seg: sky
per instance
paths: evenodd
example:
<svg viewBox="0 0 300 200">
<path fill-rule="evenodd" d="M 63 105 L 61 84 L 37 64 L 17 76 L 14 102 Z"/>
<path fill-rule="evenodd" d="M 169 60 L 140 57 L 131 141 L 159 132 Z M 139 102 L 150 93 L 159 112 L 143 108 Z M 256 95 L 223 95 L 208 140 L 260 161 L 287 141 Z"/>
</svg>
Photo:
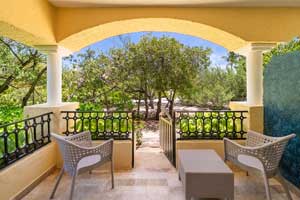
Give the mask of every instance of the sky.
<svg viewBox="0 0 300 200">
<path fill-rule="evenodd" d="M 184 44 L 192 47 L 197 46 L 208 47 L 212 49 L 211 59 L 213 67 L 214 66 L 220 67 L 224 67 L 226 66 L 226 62 L 222 57 L 227 55 L 228 51 L 224 48 L 223 47 L 216 44 L 200 38 L 192 36 L 182 34 L 178 33 L 166 32 L 151 32 L 152 35 L 159 38 L 159 37 L 166 36 L 172 37 L 176 39 L 180 42 Z M 91 45 L 82 49 L 78 52 L 75 55 L 79 53 L 82 53 L 88 49 L 92 49 L 97 51 L 108 52 L 110 48 L 119 47 L 123 46 L 119 36 L 114 36 L 98 42 Z M 137 43 L 143 35 L 150 33 L 148 32 L 137 32 L 133 33 L 125 34 L 121 35 L 122 38 L 130 38 L 131 42 Z"/>
</svg>

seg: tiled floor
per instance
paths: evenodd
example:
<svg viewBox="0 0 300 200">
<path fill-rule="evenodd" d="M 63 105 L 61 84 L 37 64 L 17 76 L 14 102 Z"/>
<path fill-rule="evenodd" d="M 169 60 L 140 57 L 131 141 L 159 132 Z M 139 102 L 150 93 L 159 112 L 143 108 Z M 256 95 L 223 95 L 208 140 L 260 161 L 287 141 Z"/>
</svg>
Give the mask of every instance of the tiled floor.
<svg viewBox="0 0 300 200">
<path fill-rule="evenodd" d="M 74 194 L 76 200 L 157 200 L 183 200 L 184 197 L 182 185 L 178 179 L 178 176 L 175 170 L 158 148 L 145 147 L 138 150 L 136 154 L 136 168 L 130 171 L 117 172 L 115 178 L 116 185 L 114 190 L 110 190 L 110 178 L 109 173 L 99 171 L 95 171 L 91 174 L 88 173 L 80 175 L 76 181 L 75 196 Z M 259 176 L 246 176 L 244 172 L 236 171 L 235 174 L 235 199 L 242 200 L 264 200 L 265 198 L 264 187 Z M 56 178 L 58 172 L 55 172 L 48 177 L 24 198 L 24 200 L 39 200 L 48 199 Z M 68 199 L 71 179 L 65 174 L 55 196 L 55 199 L 60 200 Z M 281 186 L 275 180 L 271 180 L 271 189 L 273 200 L 282 200 L 286 199 Z M 299 199 L 298 197 L 294 196 L 294 199 Z"/>
</svg>

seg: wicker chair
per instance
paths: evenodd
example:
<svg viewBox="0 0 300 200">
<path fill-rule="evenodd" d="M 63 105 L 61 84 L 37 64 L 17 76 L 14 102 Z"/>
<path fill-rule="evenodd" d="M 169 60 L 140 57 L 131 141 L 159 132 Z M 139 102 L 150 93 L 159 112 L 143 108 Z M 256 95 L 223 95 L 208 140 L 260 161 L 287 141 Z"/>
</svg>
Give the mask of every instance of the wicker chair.
<svg viewBox="0 0 300 200">
<path fill-rule="evenodd" d="M 225 157 L 225 161 L 230 161 L 246 171 L 257 170 L 261 172 L 263 176 L 267 198 L 269 200 L 271 200 L 271 197 L 268 179 L 273 177 L 277 175 L 287 194 L 288 199 L 292 199 L 289 191 L 284 179 L 280 174 L 278 168 L 280 161 L 286 145 L 290 139 L 295 137 L 297 135 L 292 134 L 282 137 L 272 137 L 268 136 L 252 131 L 248 131 L 247 136 L 246 145 L 244 146 L 232 141 L 227 138 L 224 138 Z"/>
<path fill-rule="evenodd" d="M 51 136 L 54 137 L 58 144 L 64 163 L 62 168 L 57 179 L 57 181 L 51 194 L 50 198 L 51 200 L 54 196 L 57 188 L 64 172 L 67 172 L 72 178 L 71 190 L 69 199 L 72 200 L 73 195 L 74 191 L 75 181 L 76 176 L 80 173 L 88 171 L 91 172 L 92 169 L 101 165 L 109 161 L 111 162 L 111 168 L 112 188 L 114 188 L 113 158 L 113 138 L 101 144 L 96 146 L 92 146 L 91 136 L 90 132 L 83 132 L 72 136 L 63 136 L 51 133 Z"/>
</svg>

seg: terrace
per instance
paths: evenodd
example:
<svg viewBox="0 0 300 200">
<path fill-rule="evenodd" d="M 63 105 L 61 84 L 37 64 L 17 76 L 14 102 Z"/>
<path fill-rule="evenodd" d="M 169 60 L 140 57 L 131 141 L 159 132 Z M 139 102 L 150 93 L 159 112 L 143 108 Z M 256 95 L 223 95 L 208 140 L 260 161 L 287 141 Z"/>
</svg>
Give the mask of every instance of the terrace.
<svg viewBox="0 0 300 200">
<path fill-rule="evenodd" d="M 62 159 L 55 141 L 50 136 L 50 132 L 65 135 L 75 135 L 88 129 L 92 134 L 93 144 L 99 144 L 110 138 L 114 138 L 115 187 L 112 191 L 109 186 L 110 182 L 106 165 L 88 174 L 80 175 L 76 181 L 74 199 L 185 199 L 183 184 L 178 179 L 178 151 L 184 149 L 214 149 L 220 157 L 224 158 L 223 138 L 227 137 L 243 144 L 249 130 L 281 137 L 280 132 L 285 135 L 294 131 L 298 134 L 297 116 L 293 114 L 297 109 L 297 92 L 282 89 L 277 95 L 274 82 L 289 80 L 294 88 L 298 88 L 297 71 L 292 76 L 287 73 L 278 74 L 271 68 L 263 73 L 263 53 L 270 50 L 279 43 L 287 41 L 299 34 L 300 1 L 288 2 L 278 0 L 270 1 L 228 1 L 208 2 L 196 1 L 192 3 L 187 1 L 147 2 L 141 4 L 131 1 L 111 3 L 104 1 L 35 0 L 23 1 L 12 0 L 0 3 L 0 34 L 35 47 L 47 55 L 47 103 L 24 107 L 26 119 L 8 124 L 0 127 L 0 142 L 2 153 L 0 160 L 0 199 L 46 199 L 50 196 L 58 171 L 62 166 Z M 69 55 L 95 42 L 116 35 L 140 31 L 163 31 L 184 33 L 206 39 L 245 56 L 247 71 L 247 102 L 230 102 L 230 111 L 175 111 L 170 114 L 162 112 L 159 123 L 159 143 L 153 148 L 148 147 L 136 149 L 136 128 L 134 112 L 104 112 L 92 111 L 86 112 L 78 111 L 79 102 L 62 102 L 62 57 Z M 244 171 L 228 163 L 234 173 L 234 190 L 235 199 L 266 199 L 264 184 L 257 174 L 246 175 Z M 299 162 L 299 135 L 289 146 L 281 163 L 286 181 L 294 199 L 299 198 L 299 179 L 297 178 Z M 64 175 L 54 199 L 68 199 L 71 177 Z M 287 199 L 283 189 L 276 179 L 270 179 L 272 199 Z M 277 69 L 284 71 L 286 66 L 297 66 L 297 55 L 292 56 L 288 55 Z M 289 96 L 284 102 L 294 102 L 295 106 L 277 108 L 272 99 L 280 99 Z M 274 115 L 279 120 L 278 124 L 271 124 Z M 278 65 L 282 60 L 277 60 L 274 65 Z M 273 125 L 281 131 L 272 129 Z M 282 88 L 288 82 L 282 82 Z"/>
</svg>

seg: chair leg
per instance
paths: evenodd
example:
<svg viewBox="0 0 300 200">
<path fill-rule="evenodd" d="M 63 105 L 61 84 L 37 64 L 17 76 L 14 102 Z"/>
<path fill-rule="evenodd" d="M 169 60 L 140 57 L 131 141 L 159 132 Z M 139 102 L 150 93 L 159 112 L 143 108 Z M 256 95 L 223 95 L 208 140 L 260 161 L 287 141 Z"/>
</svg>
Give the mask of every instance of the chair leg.
<svg viewBox="0 0 300 200">
<path fill-rule="evenodd" d="M 76 176 L 78 175 L 76 174 L 72 177 L 72 181 L 70 195 L 69 200 L 72 200 L 74 191 Z"/>
<path fill-rule="evenodd" d="M 114 189 L 114 163 L 112 158 L 111 163 L 111 177 L 112 181 L 111 179 L 112 183 L 112 189 Z"/>
<path fill-rule="evenodd" d="M 270 191 L 269 180 L 266 174 L 264 173 L 266 172 L 263 172 L 263 176 L 265 188 L 266 192 L 267 200 L 271 200 L 271 195 Z"/>
<path fill-rule="evenodd" d="M 282 177 L 280 173 L 278 173 L 277 176 L 279 179 L 279 181 L 282 185 L 286 193 L 287 197 L 288 200 L 292 200 L 292 198 L 286 182 L 283 177 Z"/>
<path fill-rule="evenodd" d="M 53 189 L 51 194 L 50 199 L 53 199 L 54 196 L 58 186 L 60 182 L 64 172 L 64 169 L 63 166 L 57 178 L 56 184 L 55 185 Z"/>
</svg>

